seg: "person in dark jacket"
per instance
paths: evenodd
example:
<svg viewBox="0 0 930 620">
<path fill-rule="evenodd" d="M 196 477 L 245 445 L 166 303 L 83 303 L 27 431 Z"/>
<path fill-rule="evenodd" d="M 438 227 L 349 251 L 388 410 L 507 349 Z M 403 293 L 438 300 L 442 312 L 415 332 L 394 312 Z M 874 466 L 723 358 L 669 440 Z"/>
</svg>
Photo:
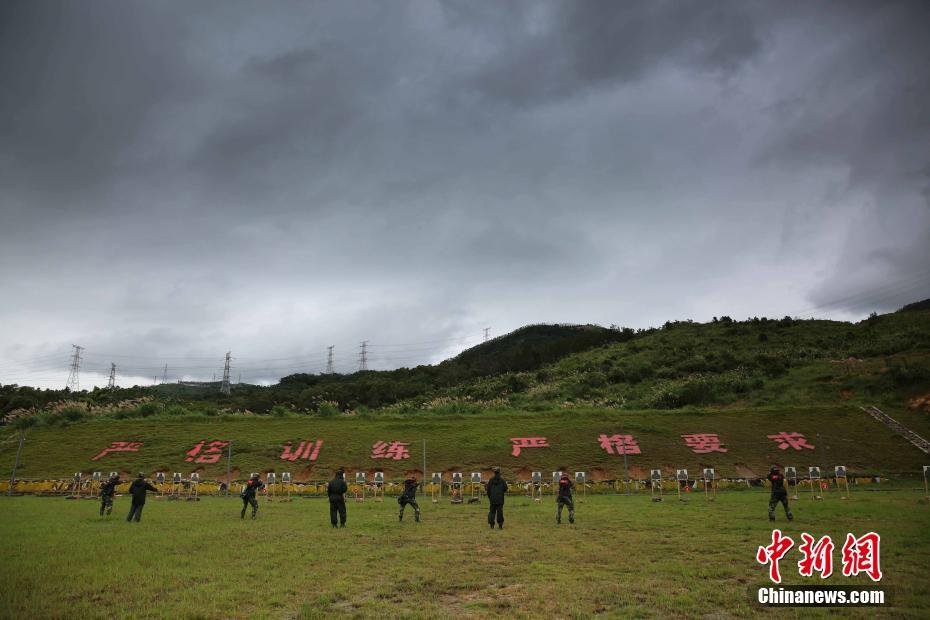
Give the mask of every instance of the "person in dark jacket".
<svg viewBox="0 0 930 620">
<path fill-rule="evenodd" d="M 793 520 L 793 515 L 788 506 L 787 490 L 785 486 L 785 480 L 783 475 L 777 465 L 773 465 L 771 468 L 767 478 L 771 484 L 771 494 L 769 504 L 768 516 L 770 521 L 775 521 L 775 510 L 778 503 L 782 502 L 788 521 Z"/>
<path fill-rule="evenodd" d="M 147 491 L 158 492 L 158 490 L 146 481 L 143 473 L 139 472 L 138 477 L 130 484 L 129 492 L 132 497 L 132 501 L 130 511 L 127 517 L 127 522 L 132 521 L 134 517 L 136 522 L 140 522 L 142 512 L 146 499 Z"/>
<path fill-rule="evenodd" d="M 340 469 L 336 471 L 335 476 L 327 485 L 327 491 L 330 509 L 330 517 L 332 528 L 337 528 L 337 514 L 339 519 L 338 524 L 339 527 L 345 527 L 347 514 L 344 494 L 348 491 L 348 487 L 344 477 L 344 471 Z"/>
<path fill-rule="evenodd" d="M 416 493 L 419 482 L 412 475 L 404 481 L 404 488 L 402 493 L 398 500 L 400 506 L 399 517 L 399 521 L 403 521 L 404 512 L 405 508 L 408 504 L 412 506 L 415 512 L 415 521 L 420 523 L 420 509 L 416 500 Z"/>
<path fill-rule="evenodd" d="M 503 511 L 503 507 L 508 486 L 500 474 L 500 467 L 492 467 L 493 475 L 487 483 L 486 490 L 490 506 L 488 517 L 489 526 L 493 529 L 496 520 L 499 529 L 503 529 L 504 518 Z"/>
<path fill-rule="evenodd" d="M 558 494 L 556 499 L 557 503 L 557 524 L 561 524 L 561 519 L 563 507 L 567 507 L 569 523 L 574 524 L 574 509 L 572 491 L 573 491 L 574 483 L 569 477 L 567 473 L 563 473 L 559 481 L 559 485 Z"/>
<path fill-rule="evenodd" d="M 115 474 L 101 484 L 100 491 L 101 502 L 100 511 L 100 516 L 109 515 L 111 514 L 113 505 L 113 499 L 116 487 L 120 483 L 119 474 Z"/>
<path fill-rule="evenodd" d="M 244 487 L 240 495 L 243 501 L 243 506 L 241 511 L 240 518 L 244 519 L 248 506 L 251 505 L 252 509 L 251 519 L 256 519 L 258 508 L 258 504 L 256 496 L 257 492 L 261 490 L 265 485 L 261 481 L 258 473 L 254 473 Z"/>
</svg>

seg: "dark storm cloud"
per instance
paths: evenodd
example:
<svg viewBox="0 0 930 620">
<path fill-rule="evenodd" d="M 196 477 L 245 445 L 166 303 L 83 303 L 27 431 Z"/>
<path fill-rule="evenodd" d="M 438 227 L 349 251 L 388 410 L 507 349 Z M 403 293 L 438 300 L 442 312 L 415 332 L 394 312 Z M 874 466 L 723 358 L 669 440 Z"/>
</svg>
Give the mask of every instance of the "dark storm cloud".
<svg viewBox="0 0 930 620">
<path fill-rule="evenodd" d="M 731 73 L 761 48 L 761 41 L 756 29 L 765 25 L 754 23 L 749 14 L 750 4 L 743 2 L 686 3 L 662 0 L 657 2 L 633 3 L 604 1 L 559 3 L 549 15 L 543 16 L 530 12 L 514 20 L 521 29 L 511 33 L 517 42 L 492 55 L 475 79 L 477 88 L 491 97 L 504 99 L 519 104 L 543 103 L 549 100 L 579 95 L 586 89 L 642 78 L 644 74 L 675 64 L 711 75 Z M 483 22 L 473 22 L 473 28 L 482 29 Z"/>
<path fill-rule="evenodd" d="M 231 348 L 244 380 L 268 380 L 298 369 L 320 370 L 328 344 L 337 344 L 337 369 L 353 369 L 360 340 L 371 340 L 373 368 L 433 361 L 479 340 L 483 326 L 497 334 L 533 321 L 650 325 L 670 319 L 802 312 L 852 318 L 928 296 L 930 254 L 928 75 L 925 3 L 583 2 L 419 2 L 400 3 L 275 3 L 7 2 L 0 9 L 0 279 L 6 303 L 0 310 L 0 382 L 61 373 L 71 341 L 87 346 L 89 368 L 105 371 L 115 359 L 130 376 L 150 377 L 169 360 L 173 376 L 209 376 Z"/>
</svg>

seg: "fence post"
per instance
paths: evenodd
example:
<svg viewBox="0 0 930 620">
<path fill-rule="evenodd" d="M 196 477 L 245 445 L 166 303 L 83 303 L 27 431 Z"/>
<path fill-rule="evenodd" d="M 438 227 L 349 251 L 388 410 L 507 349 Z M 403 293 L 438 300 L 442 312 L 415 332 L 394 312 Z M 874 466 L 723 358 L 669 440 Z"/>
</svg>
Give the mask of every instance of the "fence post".
<svg viewBox="0 0 930 620">
<path fill-rule="evenodd" d="M 10 481 L 8 491 L 8 496 L 12 496 L 16 476 L 16 472 L 20 462 L 21 451 L 24 443 L 24 429 L 20 428 L 20 433 L 18 446 Z"/>
</svg>

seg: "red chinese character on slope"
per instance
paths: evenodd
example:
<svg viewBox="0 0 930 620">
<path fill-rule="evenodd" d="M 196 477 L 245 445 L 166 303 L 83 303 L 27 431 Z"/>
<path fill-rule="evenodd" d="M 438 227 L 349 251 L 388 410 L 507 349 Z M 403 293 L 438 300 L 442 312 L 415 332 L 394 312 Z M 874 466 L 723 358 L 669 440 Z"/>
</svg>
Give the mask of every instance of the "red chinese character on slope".
<svg viewBox="0 0 930 620">
<path fill-rule="evenodd" d="M 396 441 L 393 441 L 389 444 L 382 441 L 377 441 L 372 447 L 371 459 L 389 459 L 398 460 L 410 458 L 410 454 L 407 448 L 409 444 Z"/>
<path fill-rule="evenodd" d="M 110 447 L 105 449 L 91 460 L 96 461 L 110 453 L 115 452 L 138 452 L 139 448 L 143 445 L 143 442 L 134 442 L 112 441 Z"/>
<path fill-rule="evenodd" d="M 283 451 L 280 456 L 280 460 L 294 461 L 301 458 L 305 460 L 315 461 L 318 456 L 320 448 L 322 444 L 322 439 L 315 441 L 301 441 L 296 449 L 292 449 L 292 442 L 288 441 L 283 447 Z"/>
<path fill-rule="evenodd" d="M 704 454 L 712 452 L 726 453 L 728 450 L 722 446 L 718 434 L 706 433 L 704 434 L 687 434 L 681 435 L 685 442 L 687 447 L 691 448 L 694 453 L 699 454 Z"/>
<path fill-rule="evenodd" d="M 608 454 L 626 455 L 642 454 L 637 442 L 632 435 L 621 435 L 617 434 L 610 436 L 600 433 L 599 438 L 600 447 L 605 450 Z"/>
<path fill-rule="evenodd" d="M 512 452 L 512 457 L 519 457 L 522 448 L 546 448 L 550 447 L 545 437 L 524 437 L 520 438 L 510 438 L 513 445 Z"/>
<path fill-rule="evenodd" d="M 202 440 L 192 448 L 187 454 L 186 462 L 192 462 L 207 464 L 213 464 L 218 462 L 221 458 L 224 451 L 229 445 L 229 441 L 212 441 L 208 443 L 204 440 Z"/>
<path fill-rule="evenodd" d="M 812 577 L 814 569 L 819 572 L 822 580 L 831 576 L 833 572 L 833 557 L 834 543 L 829 535 L 823 537 L 814 544 L 814 537 L 806 533 L 801 533 L 802 542 L 798 548 L 804 557 L 798 562 L 800 576 Z"/>
<path fill-rule="evenodd" d="M 874 532 L 870 532 L 857 539 L 852 533 L 848 533 L 842 549 L 843 575 L 848 577 L 857 575 L 861 572 L 866 573 L 875 582 L 880 581 L 882 577 L 880 566 L 880 535 Z"/>
<path fill-rule="evenodd" d="M 765 547 L 759 546 L 756 557 L 757 562 L 763 565 L 770 564 L 769 576 L 772 582 L 776 583 L 781 583 L 781 577 L 779 569 L 779 562 L 790 549 L 794 545 L 794 541 L 788 536 L 783 536 L 780 530 L 776 529 L 772 531 L 772 541 L 771 545 Z"/>
<path fill-rule="evenodd" d="M 792 432 L 780 432 L 774 435 L 768 435 L 769 438 L 777 442 L 779 449 L 784 450 L 788 449 L 789 447 L 799 451 L 803 449 L 814 449 L 815 447 L 807 442 L 803 434 Z"/>
</svg>

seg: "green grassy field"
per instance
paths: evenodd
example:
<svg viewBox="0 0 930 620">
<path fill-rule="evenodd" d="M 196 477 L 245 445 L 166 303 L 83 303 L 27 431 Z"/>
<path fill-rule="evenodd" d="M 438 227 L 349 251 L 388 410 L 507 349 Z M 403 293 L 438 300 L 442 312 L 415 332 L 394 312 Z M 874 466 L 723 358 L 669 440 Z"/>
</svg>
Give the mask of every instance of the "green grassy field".
<svg viewBox="0 0 930 620">
<path fill-rule="evenodd" d="M 892 491 L 858 491 L 846 502 L 831 494 L 823 503 L 803 498 L 792 505 L 797 519 L 787 524 L 779 513 L 777 525 L 798 541 L 801 531 L 842 541 L 847 532 L 882 534 L 883 585 L 891 595 L 891 606 L 875 609 L 764 608 L 755 603 L 756 588 L 767 584 L 766 569 L 753 560 L 757 546 L 770 543 L 771 527 L 766 518 L 767 494 L 762 490 L 722 492 L 714 504 L 697 495 L 682 503 L 671 497 L 656 505 L 646 495 L 589 497 L 578 502 L 576 525 L 555 525 L 552 497 L 538 504 L 521 497 L 508 499 L 504 531 L 488 531 L 485 505 L 433 504 L 423 499 L 423 523 L 397 522 L 395 501 L 349 503 L 349 528 L 331 530 L 324 500 L 298 499 L 290 503 L 262 501 L 258 521 L 239 520 L 239 499 L 206 498 L 196 503 L 149 499 L 140 525 L 123 520 L 130 500 L 118 496 L 113 516 L 100 519 L 97 502 L 29 497 L 0 498 L 0 538 L 6 543 L 0 568 L 0 616 L 11 618 L 196 618 L 455 617 L 741 617 L 757 614 L 785 617 L 819 617 L 837 613 L 845 617 L 926 617 L 930 611 L 930 582 L 925 578 L 930 546 L 930 503 L 911 485 Z M 795 547 L 781 563 L 786 584 L 816 583 L 797 574 Z M 837 570 L 828 585 L 869 585 L 867 577 L 845 578 Z"/>
<path fill-rule="evenodd" d="M 702 467 L 715 467 L 722 478 L 764 475 L 772 461 L 794 466 L 805 472 L 808 465 L 817 465 L 832 473 L 833 465 L 846 465 L 851 473 L 861 472 L 895 478 L 918 476 L 926 456 L 855 406 L 828 407 L 662 411 L 630 411 L 578 409 L 537 412 L 484 412 L 467 415 L 399 414 L 393 416 L 277 417 L 246 415 L 171 417 L 119 420 L 93 419 L 62 427 L 35 427 L 27 430 L 18 477 L 23 479 L 68 478 L 74 471 L 183 472 L 199 469 L 206 480 L 225 476 L 226 458 L 211 466 L 185 462 L 186 452 L 200 440 L 233 440 L 233 479 L 240 479 L 252 471 L 290 471 L 298 480 L 325 480 L 339 467 L 370 472 L 381 468 L 391 480 L 423 467 L 423 440 L 427 441 L 427 472 L 477 471 L 500 465 L 509 479 L 527 476 L 530 471 L 587 471 L 592 479 L 622 477 L 624 459 L 599 447 L 598 435 L 633 434 L 643 453 L 628 457 L 631 475 L 645 479 L 651 468 L 663 468 L 668 474 L 680 466 L 696 472 Z M 280 460 L 284 442 L 323 439 L 317 462 Z M 683 433 L 718 433 L 727 453 L 694 454 L 680 438 Z M 372 459 L 371 448 L 376 441 L 409 442 L 409 460 Z M 782 431 L 803 433 L 815 450 L 782 450 L 767 436 Z M 10 471 L 16 454 L 16 432 L 11 428 L 0 445 L 0 469 Z M 511 437 L 547 437 L 550 448 L 524 449 L 518 458 L 511 455 Z M 144 441 L 138 453 L 113 453 L 95 462 L 90 460 L 113 441 Z"/>
</svg>

